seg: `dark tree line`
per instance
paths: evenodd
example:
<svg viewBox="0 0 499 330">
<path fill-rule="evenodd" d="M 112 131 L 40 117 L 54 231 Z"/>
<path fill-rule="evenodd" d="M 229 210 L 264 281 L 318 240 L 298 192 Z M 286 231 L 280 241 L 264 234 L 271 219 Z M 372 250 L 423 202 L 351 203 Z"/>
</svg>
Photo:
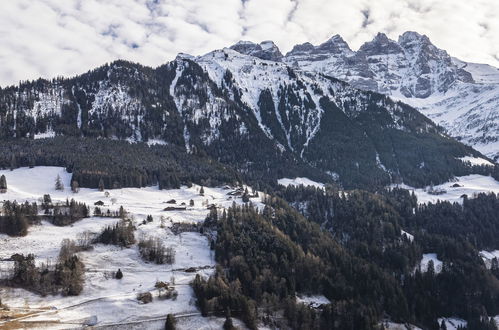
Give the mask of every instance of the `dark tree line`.
<svg viewBox="0 0 499 330">
<path fill-rule="evenodd" d="M 61 204 L 53 205 L 50 196 L 45 194 L 41 207 L 45 211 L 44 215 L 38 215 L 38 206 L 35 202 L 31 204 L 27 202 L 20 204 L 16 202 L 4 201 L 0 217 L 0 232 L 5 233 L 10 236 L 26 236 L 30 225 L 39 223 L 41 219 L 46 219 L 58 226 L 66 226 L 89 216 L 89 208 L 83 203 L 76 202 L 74 199 L 66 200 L 66 204 Z"/>
<path fill-rule="evenodd" d="M 17 140 L 0 144 L 0 168 L 15 168 L 25 166 L 63 166 L 73 175 L 71 181 L 81 187 L 105 189 L 112 189 L 124 187 L 141 187 L 153 185 L 159 185 L 160 189 L 178 188 L 182 185 L 189 185 L 193 183 L 210 186 L 236 183 L 239 179 L 235 171 L 205 156 L 187 154 L 174 146 L 165 146 L 161 145 L 149 146 L 143 143 L 131 144 L 125 141 L 101 140 L 67 137 L 60 136 L 52 139 L 34 140 Z"/>
<path fill-rule="evenodd" d="M 89 217 L 90 213 L 87 205 L 81 202 L 77 202 L 73 199 L 69 200 L 66 200 L 66 203 L 62 205 L 57 205 L 53 206 L 52 215 L 51 220 L 54 225 L 60 226 L 64 226 L 68 225 L 85 218 Z"/>
<path fill-rule="evenodd" d="M 2 214 L 0 217 L 0 233 L 4 233 L 10 236 L 24 236 L 27 234 L 30 224 L 37 223 L 38 221 L 38 208 L 35 202 L 31 204 L 27 202 L 19 204 L 17 202 L 3 201 Z"/>
<path fill-rule="evenodd" d="M 130 220 L 123 219 L 113 225 L 106 226 L 100 234 L 96 237 L 95 242 L 98 243 L 115 245 L 125 247 L 129 247 L 135 243 L 135 239 L 134 234 L 135 228 Z"/>
</svg>

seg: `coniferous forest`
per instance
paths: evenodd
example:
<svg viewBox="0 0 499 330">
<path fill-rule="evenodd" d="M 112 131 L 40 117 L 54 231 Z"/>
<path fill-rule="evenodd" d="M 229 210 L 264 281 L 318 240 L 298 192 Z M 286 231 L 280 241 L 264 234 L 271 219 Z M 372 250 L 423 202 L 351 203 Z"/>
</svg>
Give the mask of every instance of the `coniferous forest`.
<svg viewBox="0 0 499 330">
<path fill-rule="evenodd" d="M 205 222 L 205 230 L 216 230 L 218 234 L 213 246 L 219 267 L 214 275 L 207 280 L 197 277 L 193 284 L 200 308 L 205 315 L 212 313 L 223 315 L 227 310 L 243 319 L 248 327 L 255 328 L 258 316 L 269 322 L 269 326 L 290 326 L 294 329 L 378 329 L 384 318 L 404 323 L 408 322 L 424 329 L 440 329 L 437 317 L 456 316 L 469 320 L 468 329 L 483 329 L 490 324 L 488 316 L 499 313 L 499 267 L 496 259 L 488 269 L 477 252 L 482 249 L 497 250 L 497 244 L 491 237 L 497 237 L 498 207 L 499 197 L 493 194 L 481 194 L 459 205 L 447 202 L 418 206 L 415 196 L 403 189 L 386 190 L 376 194 L 363 191 L 353 191 L 348 194 L 301 186 L 285 188 L 275 192 L 276 197 L 266 197 L 264 210 L 258 210 L 250 204 L 241 207 L 235 206 L 221 213 L 211 212 Z M 324 294 L 333 304 L 313 309 L 296 303 L 293 298 L 297 293 Z M 418 268 L 422 253 L 436 252 L 444 265 L 437 271 L 431 261 L 426 272 Z M 275 315 L 284 308 L 286 320 L 280 325 Z M 401 234 L 402 226 L 414 235 L 413 239 Z"/>
</svg>

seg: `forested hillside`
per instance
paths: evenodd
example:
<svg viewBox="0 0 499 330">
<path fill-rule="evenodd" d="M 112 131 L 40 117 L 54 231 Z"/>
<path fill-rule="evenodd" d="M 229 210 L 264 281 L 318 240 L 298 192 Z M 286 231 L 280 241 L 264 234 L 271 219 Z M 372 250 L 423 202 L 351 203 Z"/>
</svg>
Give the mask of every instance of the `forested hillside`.
<svg viewBox="0 0 499 330">
<path fill-rule="evenodd" d="M 380 94 L 357 90 L 342 82 L 329 77 L 295 70 L 285 64 L 263 60 L 227 49 L 196 58 L 183 57 L 154 69 L 125 61 L 117 61 L 76 77 L 27 82 L 0 90 L 0 136 L 6 146 L 22 139 L 30 140 L 58 136 L 93 139 L 113 139 L 169 145 L 180 153 L 207 156 L 231 167 L 255 181 L 271 183 L 284 176 L 307 176 L 322 182 L 336 182 L 347 188 L 374 188 L 402 182 L 415 186 L 441 183 L 456 175 L 491 172 L 494 168 L 476 169 L 456 158 L 467 156 L 482 157 L 479 153 L 446 136 L 438 126 L 412 108 Z M 134 182 L 123 185 L 138 185 Z M 147 183 L 154 181 L 146 178 Z"/>
<path fill-rule="evenodd" d="M 375 194 L 361 191 L 353 191 L 346 194 L 303 187 L 283 189 L 279 194 L 288 200 L 270 196 L 265 199 L 265 208 L 259 211 L 250 205 L 233 207 L 219 214 L 213 210 L 205 222 L 204 231 L 216 230 L 217 238 L 213 245 L 220 268 L 207 280 L 197 277 L 193 284 L 201 310 L 205 314 L 214 312 L 225 316 L 228 310 L 234 316 L 242 318 L 248 327 L 255 328 L 257 320 L 267 320 L 268 325 L 281 327 L 290 326 L 295 329 L 374 329 L 381 326 L 383 319 L 416 325 L 424 329 L 440 330 L 439 317 L 459 317 L 468 321 L 468 329 L 484 329 L 490 325 L 487 316 L 499 314 L 499 271 L 497 260 L 489 270 L 477 253 L 482 249 L 495 249 L 497 244 L 488 238 L 497 235 L 498 211 L 498 198 L 495 194 L 480 195 L 462 205 L 440 202 L 435 205 L 418 206 L 416 197 L 404 189 L 396 189 Z M 323 294 L 332 303 L 316 309 L 295 302 L 294 297 L 301 294 Z M 443 263 L 437 267 L 432 261 L 425 269 L 420 263 L 423 253 L 435 253 Z M 283 308 L 286 319 L 282 324 L 277 315 Z M 296 206 L 306 218 L 287 204 Z M 454 220 L 456 230 L 448 230 Z M 403 229 L 409 230 L 411 234 L 404 234 Z"/>
</svg>

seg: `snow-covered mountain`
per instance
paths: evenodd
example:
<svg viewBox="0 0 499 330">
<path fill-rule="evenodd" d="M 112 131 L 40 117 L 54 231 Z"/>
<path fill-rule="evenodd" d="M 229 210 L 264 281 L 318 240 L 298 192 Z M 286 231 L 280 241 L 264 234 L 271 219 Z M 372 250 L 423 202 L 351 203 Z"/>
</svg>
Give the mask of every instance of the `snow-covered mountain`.
<svg viewBox="0 0 499 330">
<path fill-rule="evenodd" d="M 277 47 L 269 41 L 258 44 L 244 42 L 197 57 L 181 54 L 173 61 L 154 69 L 123 61 L 117 61 L 71 79 L 39 80 L 0 90 L 0 139 L 33 138 L 61 135 L 114 138 L 177 145 L 194 154 L 200 152 L 237 168 L 240 172 L 268 180 L 284 176 L 312 176 L 321 181 L 338 181 L 349 187 L 386 185 L 397 181 L 417 186 L 443 182 L 455 175 L 472 174 L 471 166 L 459 160 L 463 157 L 482 155 L 448 137 L 430 120 L 411 107 L 378 93 L 366 91 L 317 71 L 322 71 L 299 63 L 299 52 L 314 54 L 316 64 L 328 59 L 323 55 L 347 53 L 357 57 L 339 37 L 334 37 L 324 45 L 295 47 L 293 64 L 289 64 L 291 54 L 283 58 Z M 386 49 L 400 57 L 399 48 L 379 35 L 380 42 L 388 42 Z M 432 79 L 428 86 L 442 90 L 449 88 L 438 79 Z M 377 45 L 364 46 L 365 52 L 376 53 Z M 408 91 L 419 94 L 424 87 L 409 87 Z M 454 77 L 452 73 L 442 73 L 442 76 Z M 357 67 L 359 74 L 365 72 Z"/>
<path fill-rule="evenodd" d="M 467 63 L 452 57 L 444 50 L 438 48 L 430 42 L 427 36 L 412 32 L 405 32 L 395 41 L 380 33 L 371 41 L 364 44 L 356 51 L 351 50 L 347 43 L 337 34 L 322 44 L 315 46 L 309 43 L 297 45 L 283 57 L 282 61 L 296 68 L 326 74 L 348 82 L 357 88 L 379 92 L 393 97 L 415 107 L 447 130 L 449 134 L 493 158 L 499 158 L 499 69 L 483 64 Z"/>
</svg>

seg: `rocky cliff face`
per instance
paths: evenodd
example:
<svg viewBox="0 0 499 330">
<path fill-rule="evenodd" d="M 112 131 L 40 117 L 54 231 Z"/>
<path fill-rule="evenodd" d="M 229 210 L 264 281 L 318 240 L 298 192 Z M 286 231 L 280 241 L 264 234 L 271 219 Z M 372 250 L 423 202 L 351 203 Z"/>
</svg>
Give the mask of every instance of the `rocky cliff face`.
<svg viewBox="0 0 499 330">
<path fill-rule="evenodd" d="M 371 41 L 364 44 L 356 51 L 352 51 L 340 36 L 335 36 L 317 47 L 309 43 L 295 46 L 282 60 L 295 68 L 323 73 L 348 82 L 359 89 L 374 91 L 388 95 L 414 106 L 443 127 L 453 136 L 494 158 L 499 158 L 499 104 L 497 100 L 499 93 L 499 70 L 489 66 L 463 62 L 451 57 L 447 52 L 436 47 L 426 36 L 413 32 L 405 32 L 395 41 L 380 33 Z"/>
<path fill-rule="evenodd" d="M 435 47 L 426 36 L 411 32 L 405 32 L 397 41 L 391 40 L 384 34 L 378 33 L 373 40 L 362 45 L 358 51 L 352 51 L 343 39 L 337 35 L 320 45 L 314 46 L 309 43 L 295 46 L 283 59 L 286 63 L 297 66 L 305 70 L 318 71 L 351 82 L 354 86 L 384 93 L 391 93 L 398 92 L 405 97 L 425 98 L 437 92 L 446 92 L 455 81 L 474 82 L 471 74 L 463 70 L 453 63 L 451 58 L 446 52 Z"/>
</svg>

